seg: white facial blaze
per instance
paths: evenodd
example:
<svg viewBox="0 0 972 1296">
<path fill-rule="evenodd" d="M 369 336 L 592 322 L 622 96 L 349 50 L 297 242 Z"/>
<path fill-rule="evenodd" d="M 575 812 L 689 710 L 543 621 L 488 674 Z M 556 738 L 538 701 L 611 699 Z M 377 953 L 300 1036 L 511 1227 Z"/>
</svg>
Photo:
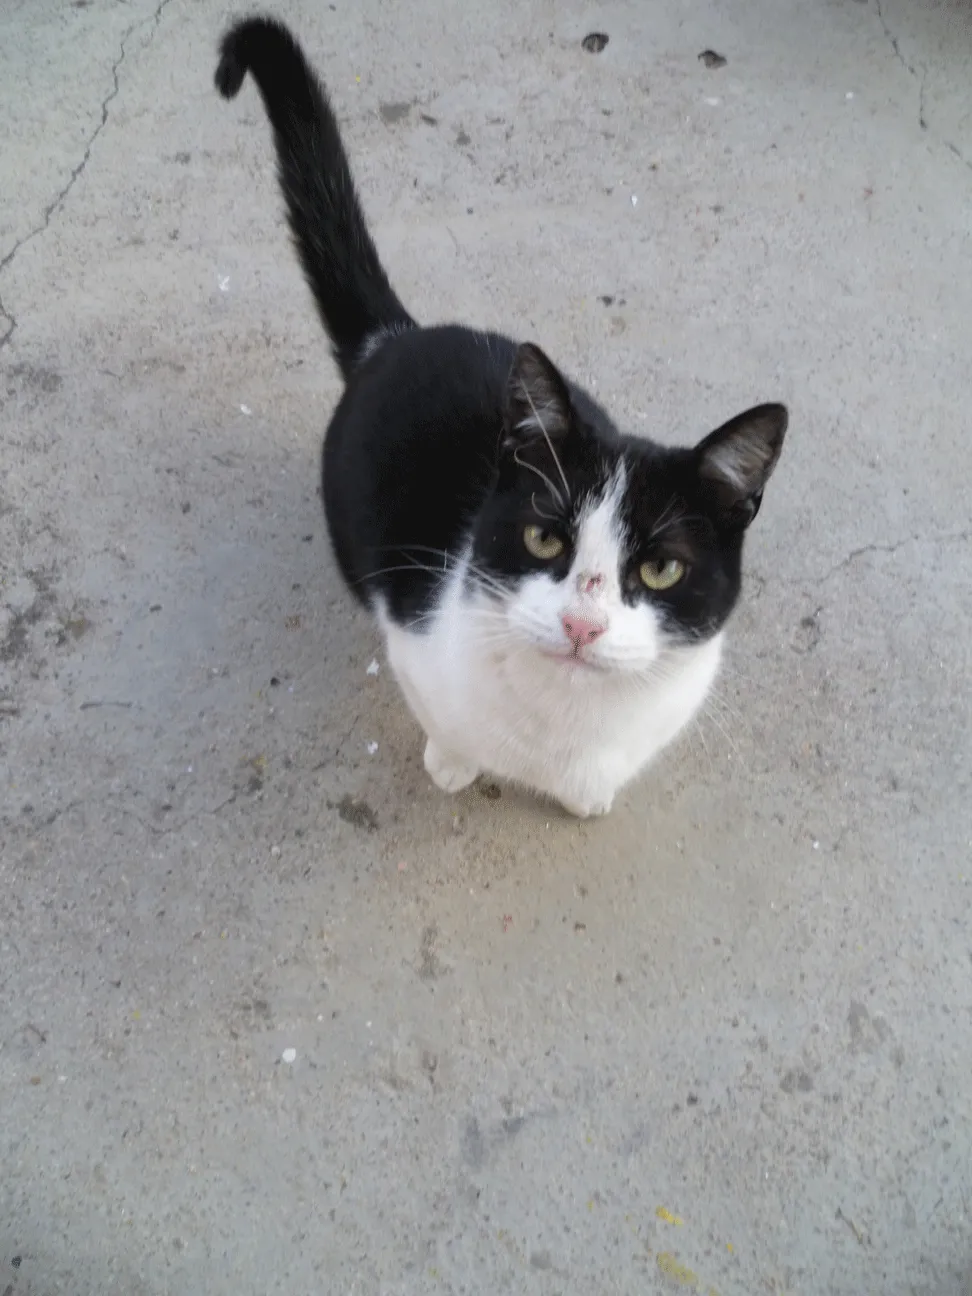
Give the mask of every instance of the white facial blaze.
<svg viewBox="0 0 972 1296">
<path fill-rule="evenodd" d="M 622 460 L 601 498 L 590 503 L 581 515 L 571 570 L 565 585 L 564 595 L 568 602 L 563 611 L 581 614 L 597 612 L 601 621 L 610 621 L 610 613 L 620 601 L 621 563 L 624 545 L 624 530 L 620 514 L 624 492 L 626 473 Z"/>
<path fill-rule="evenodd" d="M 508 608 L 509 625 L 546 654 L 569 654 L 573 648 L 565 633 L 562 617 L 578 617 L 606 628 L 599 638 L 581 650 L 582 659 L 593 665 L 621 671 L 640 671 L 652 666 L 663 646 L 660 617 L 645 599 L 632 606 L 622 601 L 622 567 L 626 551 L 626 537 L 621 511 L 627 476 L 622 460 L 601 495 L 590 500 L 581 510 L 570 570 L 565 580 L 555 580 L 543 571 L 522 581 Z"/>
</svg>

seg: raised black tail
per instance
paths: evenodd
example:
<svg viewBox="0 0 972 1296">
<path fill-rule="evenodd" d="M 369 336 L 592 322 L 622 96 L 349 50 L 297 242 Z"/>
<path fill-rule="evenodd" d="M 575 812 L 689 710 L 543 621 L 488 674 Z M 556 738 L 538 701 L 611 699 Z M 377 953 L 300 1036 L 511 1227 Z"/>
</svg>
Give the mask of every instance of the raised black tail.
<svg viewBox="0 0 972 1296">
<path fill-rule="evenodd" d="M 367 228 L 337 124 L 325 90 L 308 63 L 298 43 L 283 24 L 271 18 L 253 17 L 238 22 L 224 35 L 214 82 L 225 99 L 236 96 L 248 70 L 256 81 L 273 128 L 278 160 L 278 175 L 287 205 L 289 223 L 305 274 L 344 377 L 348 379 L 360 357 L 365 339 L 377 331 L 411 326 L 413 322 L 391 287 Z"/>
</svg>

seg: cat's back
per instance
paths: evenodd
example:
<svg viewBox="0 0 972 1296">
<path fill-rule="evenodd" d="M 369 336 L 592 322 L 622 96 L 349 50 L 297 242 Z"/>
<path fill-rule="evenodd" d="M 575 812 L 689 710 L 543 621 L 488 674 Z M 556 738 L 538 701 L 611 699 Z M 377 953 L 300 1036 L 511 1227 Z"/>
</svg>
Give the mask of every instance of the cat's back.
<svg viewBox="0 0 972 1296">
<path fill-rule="evenodd" d="M 331 538 L 345 578 L 357 595 L 369 603 L 380 592 L 395 617 L 423 612 L 439 576 L 421 572 L 419 564 L 441 565 L 454 555 L 493 480 L 497 447 L 502 430 L 505 387 L 517 345 L 508 338 L 451 325 L 424 329 L 412 328 L 367 339 L 359 366 L 350 379 L 324 439 L 323 494 Z M 412 565 L 411 576 L 400 568 Z"/>
</svg>

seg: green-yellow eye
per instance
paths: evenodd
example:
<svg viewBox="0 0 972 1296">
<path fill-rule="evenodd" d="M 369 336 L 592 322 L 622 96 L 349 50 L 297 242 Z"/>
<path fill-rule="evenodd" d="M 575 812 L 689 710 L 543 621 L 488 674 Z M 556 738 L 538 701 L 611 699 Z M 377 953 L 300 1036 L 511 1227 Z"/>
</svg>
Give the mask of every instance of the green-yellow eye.
<svg viewBox="0 0 972 1296">
<path fill-rule="evenodd" d="M 669 590 L 673 587 L 683 578 L 686 569 L 684 564 L 675 558 L 667 560 L 651 560 L 642 564 L 639 573 L 641 581 L 648 589 L 658 592 Z"/>
<path fill-rule="evenodd" d="M 563 541 L 553 532 L 536 525 L 530 525 L 525 528 L 523 535 L 523 542 L 528 552 L 537 559 L 543 561 L 551 561 L 562 553 L 564 546 Z"/>
</svg>

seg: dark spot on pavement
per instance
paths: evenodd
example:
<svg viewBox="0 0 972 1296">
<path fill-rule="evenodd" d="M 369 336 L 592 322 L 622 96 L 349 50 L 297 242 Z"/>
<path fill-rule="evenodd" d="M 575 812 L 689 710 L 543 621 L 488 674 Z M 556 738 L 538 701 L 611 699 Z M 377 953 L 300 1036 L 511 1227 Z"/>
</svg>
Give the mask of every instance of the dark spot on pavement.
<svg viewBox="0 0 972 1296">
<path fill-rule="evenodd" d="M 471 138 L 464 129 L 460 128 L 456 136 L 455 143 L 458 147 L 467 147 L 471 142 Z"/>
<path fill-rule="evenodd" d="M 245 761 L 246 782 L 245 789 L 247 794 L 254 795 L 263 789 L 266 764 L 264 757 L 257 756 Z"/>
<path fill-rule="evenodd" d="M 30 630 L 49 614 L 56 602 L 51 587 L 51 577 L 46 573 L 35 569 L 24 573 L 36 591 L 32 600 L 27 606 L 15 610 L 9 621 L 6 633 L 0 644 L 0 662 L 11 662 L 22 658 L 27 655 L 30 645 Z"/>
<path fill-rule="evenodd" d="M 717 69 L 725 66 L 727 62 L 726 58 L 712 49 L 707 49 L 698 54 L 698 58 L 708 69 Z"/>
<path fill-rule="evenodd" d="M 42 366 L 35 366 L 23 363 L 11 366 L 9 373 L 14 377 L 20 379 L 23 387 L 34 392 L 45 394 L 52 394 L 61 388 L 63 384 L 63 377 L 55 370 Z"/>
<path fill-rule="evenodd" d="M 387 125 L 393 125 L 405 120 L 408 116 L 413 105 L 408 102 L 389 102 L 379 104 L 379 114 L 383 122 Z"/>
<path fill-rule="evenodd" d="M 419 956 L 420 956 L 419 975 L 423 980 L 435 980 L 443 973 L 443 967 L 437 955 L 435 945 L 437 934 L 437 928 L 433 923 L 424 928 L 421 938 Z"/>
<path fill-rule="evenodd" d="M 497 800 L 501 798 L 502 794 L 500 787 L 496 783 L 489 781 L 484 781 L 477 785 L 480 795 L 489 800 Z"/>
<path fill-rule="evenodd" d="M 584 50 L 590 53 L 597 54 L 603 51 L 609 42 L 609 38 L 608 34 L 601 32 L 592 32 L 585 36 L 581 43 Z"/>
<path fill-rule="evenodd" d="M 347 794 L 337 803 L 336 808 L 340 819 L 354 827 L 362 830 L 374 832 L 378 830 L 378 820 L 377 816 L 366 800 L 357 798 Z"/>
<path fill-rule="evenodd" d="M 812 613 L 801 618 L 794 634 L 791 646 L 794 651 L 802 655 L 813 652 L 818 645 L 822 636 L 822 631 L 818 619 L 820 608 Z"/>
<path fill-rule="evenodd" d="M 852 1001 L 849 1008 L 848 1017 L 851 1051 L 857 1053 L 875 1053 L 892 1032 L 884 1018 L 879 1016 L 872 1017 L 865 1006 L 857 1001 Z"/>
<path fill-rule="evenodd" d="M 92 629 L 92 624 L 87 617 L 80 613 L 64 617 L 58 627 L 53 633 L 54 642 L 58 646 L 62 646 L 71 640 L 78 641 Z"/>
<path fill-rule="evenodd" d="M 791 1094 L 797 1091 L 804 1093 L 812 1091 L 814 1086 L 812 1077 L 807 1071 L 788 1070 L 781 1080 L 780 1087 L 784 1093 Z"/>
<path fill-rule="evenodd" d="M 485 1158 L 485 1144 L 478 1120 L 474 1116 L 466 1119 L 461 1140 L 461 1150 L 464 1161 L 474 1170 L 479 1170 L 483 1165 Z"/>
<path fill-rule="evenodd" d="M 238 1003 L 237 1008 L 239 1025 L 248 1032 L 255 1032 L 270 1029 L 273 1025 L 273 1016 L 269 1002 L 262 998 L 257 997 L 250 999 L 244 999 Z"/>
<path fill-rule="evenodd" d="M 191 154 L 187 151 L 179 151 L 174 156 L 174 161 L 179 164 L 186 165 L 191 161 Z"/>
</svg>

